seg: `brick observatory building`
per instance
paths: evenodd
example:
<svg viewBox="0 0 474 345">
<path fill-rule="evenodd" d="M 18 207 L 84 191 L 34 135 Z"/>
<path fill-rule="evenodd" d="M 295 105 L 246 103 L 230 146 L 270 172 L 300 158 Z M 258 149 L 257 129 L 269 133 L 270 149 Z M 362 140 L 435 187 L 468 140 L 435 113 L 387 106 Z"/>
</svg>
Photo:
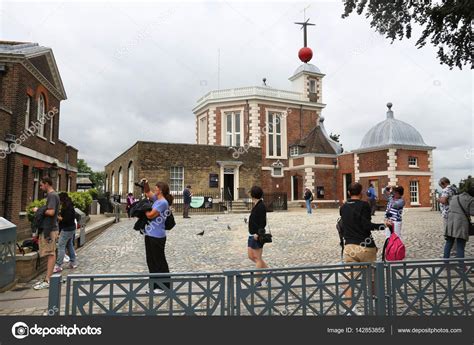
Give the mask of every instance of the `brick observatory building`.
<svg viewBox="0 0 474 345">
<path fill-rule="evenodd" d="M 55 189 L 62 191 L 76 191 L 77 150 L 59 139 L 60 102 L 66 99 L 66 95 L 52 50 L 34 43 L 10 42 L 0 41 L 0 205 L 0 215 L 17 225 L 17 235 L 19 240 L 31 236 L 31 227 L 26 216 L 26 207 L 31 201 L 43 198 L 43 193 L 39 188 L 39 179 L 47 175 L 52 176 Z"/>
<path fill-rule="evenodd" d="M 175 162 L 189 158 L 202 162 L 205 172 L 211 164 L 217 168 L 216 162 L 203 160 L 201 154 L 213 149 L 234 152 L 232 159 L 221 159 L 219 165 L 219 186 L 223 193 L 222 198 L 237 200 L 244 198 L 251 184 L 241 180 L 241 162 L 246 160 L 248 150 L 257 150 L 260 159 L 252 159 L 244 165 L 255 164 L 253 168 L 259 171 L 252 180 L 261 185 L 266 193 L 285 193 L 290 205 L 298 206 L 304 203 L 303 196 L 305 187 L 311 188 L 315 196 L 314 202 L 321 207 L 337 207 L 347 199 L 347 186 L 354 181 L 361 182 L 365 190 L 373 183 L 379 196 L 386 185 L 400 185 L 404 187 L 407 207 L 430 207 L 434 190 L 432 147 L 425 144 L 419 132 L 408 124 L 395 118 L 390 103 L 386 119 L 369 130 L 362 140 L 361 146 L 351 152 L 344 152 L 341 145 L 329 137 L 324 126 L 323 79 L 325 75 L 315 65 L 308 63 L 312 56 L 311 50 L 307 48 L 305 38 L 305 47 L 300 50 L 299 56 L 302 63 L 290 77 L 291 90 L 280 90 L 264 85 L 210 91 L 199 100 L 193 110 L 196 126 L 196 146 L 177 144 L 174 156 L 168 155 L 170 161 Z M 108 192 L 123 194 L 123 173 L 128 171 L 130 165 L 139 160 L 137 154 L 126 161 L 116 159 L 106 167 L 108 179 Z M 189 183 L 204 188 L 208 178 L 199 172 L 199 166 L 193 166 L 177 186 L 173 181 L 173 167 L 166 168 L 160 176 L 169 179 L 174 191 L 179 192 Z M 157 142 L 156 150 L 162 150 Z"/>
</svg>

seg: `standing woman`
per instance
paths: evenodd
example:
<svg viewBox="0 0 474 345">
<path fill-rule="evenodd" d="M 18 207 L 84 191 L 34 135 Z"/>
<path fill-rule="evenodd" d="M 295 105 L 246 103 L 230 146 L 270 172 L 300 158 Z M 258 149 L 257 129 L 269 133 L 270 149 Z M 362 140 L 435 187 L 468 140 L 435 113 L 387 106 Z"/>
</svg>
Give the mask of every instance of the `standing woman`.
<svg viewBox="0 0 474 345">
<path fill-rule="evenodd" d="M 150 273 L 169 273 L 169 269 L 165 254 L 166 234 L 165 225 L 166 217 L 168 216 L 169 208 L 173 201 L 173 197 L 170 193 L 169 186 L 163 182 L 158 182 L 155 187 L 154 193 L 150 191 L 145 190 L 147 197 L 154 202 L 151 211 L 146 212 L 146 217 L 150 220 L 150 224 L 145 227 L 145 244 L 147 265 Z M 165 293 L 155 282 L 152 289 L 155 294 Z M 169 289 L 170 285 L 169 281 L 162 284 Z"/>
<path fill-rule="evenodd" d="M 62 266 L 65 254 L 66 246 L 68 250 L 70 258 L 69 264 L 69 268 L 73 269 L 77 267 L 76 258 L 76 254 L 74 248 L 74 240 L 76 228 L 75 219 L 75 210 L 72 201 L 66 192 L 59 193 L 60 207 L 60 211 L 58 217 L 58 224 L 60 231 L 58 250 L 58 254 L 54 271 L 54 273 L 58 273 L 62 271 Z"/>
<path fill-rule="evenodd" d="M 394 232 L 402 239 L 401 233 L 402 227 L 402 216 L 405 203 L 402 197 L 404 193 L 404 188 L 401 186 L 396 186 L 392 187 L 386 187 L 385 192 L 386 198 L 388 199 L 385 217 L 389 224 L 393 225 Z M 389 233 L 386 233 L 387 237 L 389 236 Z"/>
<path fill-rule="evenodd" d="M 266 225 L 266 208 L 263 201 L 263 190 L 258 186 L 253 186 L 250 191 L 252 199 L 254 205 L 251 211 L 248 224 L 249 233 L 248 242 L 248 258 L 256 264 L 256 268 L 268 268 L 268 266 L 262 258 L 263 250 L 263 243 L 259 241 L 258 230 L 261 229 L 265 229 Z M 257 286 L 267 285 L 262 279 L 257 284 Z"/>
<path fill-rule="evenodd" d="M 465 249 L 466 243 L 469 239 L 470 217 L 474 215 L 474 186 L 471 186 L 468 191 L 458 195 L 452 196 L 452 197 L 447 215 L 447 223 L 445 229 L 445 237 L 446 241 L 444 251 L 444 258 L 450 258 L 450 253 L 455 241 L 456 241 L 456 258 L 465 258 Z"/>
</svg>

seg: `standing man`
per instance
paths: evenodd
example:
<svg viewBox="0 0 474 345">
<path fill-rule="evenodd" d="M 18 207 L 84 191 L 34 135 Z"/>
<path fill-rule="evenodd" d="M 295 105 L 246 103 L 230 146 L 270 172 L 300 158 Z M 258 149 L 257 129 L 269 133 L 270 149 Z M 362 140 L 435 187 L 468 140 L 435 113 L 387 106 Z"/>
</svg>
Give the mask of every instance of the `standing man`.
<svg viewBox="0 0 474 345">
<path fill-rule="evenodd" d="M 49 282 L 54 269 L 56 258 L 56 242 L 59 233 L 58 228 L 58 217 L 60 201 L 58 194 L 54 190 L 52 186 L 53 184 L 50 177 L 43 177 L 40 182 L 40 189 L 47 193 L 46 202 L 46 209 L 43 215 L 44 216 L 38 229 L 39 243 L 39 253 L 40 257 L 47 256 L 47 270 L 45 280 L 39 282 L 32 287 L 36 290 L 49 289 Z M 39 209 L 35 208 L 35 212 Z"/>
<path fill-rule="evenodd" d="M 313 195 L 310 189 L 306 187 L 305 190 L 304 197 L 306 204 L 307 212 L 308 214 L 312 214 L 312 208 L 311 203 L 313 199 Z"/>
<path fill-rule="evenodd" d="M 375 189 L 372 183 L 371 183 L 367 191 L 368 201 L 370 206 L 371 212 L 371 216 L 373 216 L 375 215 L 376 207 L 376 196 Z"/>
<path fill-rule="evenodd" d="M 189 215 L 189 211 L 192 195 L 193 195 L 191 191 L 191 185 L 187 185 L 185 189 L 183 191 L 183 218 L 190 218 Z"/>
</svg>

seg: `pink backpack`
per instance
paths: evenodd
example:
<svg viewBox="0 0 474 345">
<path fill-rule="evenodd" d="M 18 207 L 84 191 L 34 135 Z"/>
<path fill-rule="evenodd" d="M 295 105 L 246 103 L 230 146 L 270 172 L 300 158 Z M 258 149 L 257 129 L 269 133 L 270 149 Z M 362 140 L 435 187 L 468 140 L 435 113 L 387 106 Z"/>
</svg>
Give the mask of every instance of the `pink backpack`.
<svg viewBox="0 0 474 345">
<path fill-rule="evenodd" d="M 406 253 L 405 246 L 398 235 L 394 232 L 392 227 L 389 227 L 391 234 L 389 238 L 385 242 L 382 255 L 382 261 L 400 261 L 404 259 Z"/>
</svg>

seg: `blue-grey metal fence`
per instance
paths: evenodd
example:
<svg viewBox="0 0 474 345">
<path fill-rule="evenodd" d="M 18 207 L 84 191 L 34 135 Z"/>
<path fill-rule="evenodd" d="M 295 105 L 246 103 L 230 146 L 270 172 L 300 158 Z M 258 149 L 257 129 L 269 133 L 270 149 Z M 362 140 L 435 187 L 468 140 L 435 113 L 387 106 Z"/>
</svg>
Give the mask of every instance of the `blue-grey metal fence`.
<svg viewBox="0 0 474 345">
<path fill-rule="evenodd" d="M 130 274 L 116 275 L 70 275 L 66 278 L 65 291 L 65 306 L 61 308 L 61 280 L 59 275 L 52 276 L 49 299 L 49 315 L 63 314 L 68 315 L 281 315 L 381 315 L 395 316 L 410 315 L 474 315 L 474 258 L 462 259 L 364 263 L 350 263 L 319 266 L 253 270 L 230 270 L 219 273 Z M 146 294 L 154 282 L 165 291 L 161 294 Z M 170 283 L 169 289 L 165 283 Z"/>
</svg>

